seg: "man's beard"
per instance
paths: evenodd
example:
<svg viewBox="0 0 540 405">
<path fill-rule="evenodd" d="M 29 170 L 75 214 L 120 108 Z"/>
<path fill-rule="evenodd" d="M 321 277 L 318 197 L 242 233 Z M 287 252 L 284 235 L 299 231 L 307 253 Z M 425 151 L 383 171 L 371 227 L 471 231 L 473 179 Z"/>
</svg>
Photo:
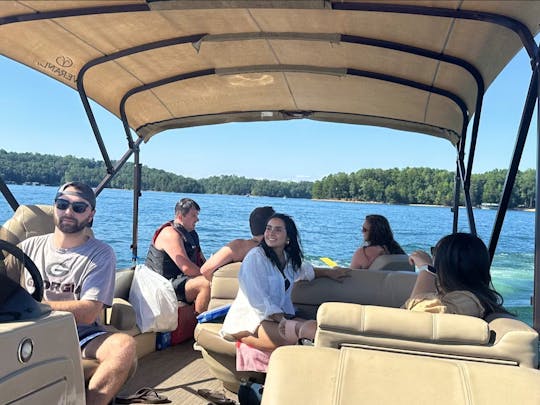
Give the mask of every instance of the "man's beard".
<svg viewBox="0 0 540 405">
<path fill-rule="evenodd" d="M 89 220 L 79 221 L 73 217 L 63 217 L 56 219 L 56 226 L 64 233 L 68 234 L 72 234 L 80 232 L 86 228 L 90 221 Z M 69 218 L 72 221 L 64 221 Z"/>
</svg>

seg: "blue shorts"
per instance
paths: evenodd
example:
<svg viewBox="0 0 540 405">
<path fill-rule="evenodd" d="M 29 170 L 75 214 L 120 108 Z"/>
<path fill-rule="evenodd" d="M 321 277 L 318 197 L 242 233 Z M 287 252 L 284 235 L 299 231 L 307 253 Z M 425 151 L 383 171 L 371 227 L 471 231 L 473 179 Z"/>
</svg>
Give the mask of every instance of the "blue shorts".
<svg viewBox="0 0 540 405">
<path fill-rule="evenodd" d="M 92 324 L 88 325 L 78 325 L 77 330 L 79 339 L 79 343 L 81 350 L 92 340 L 97 337 L 102 335 L 108 333 L 103 327 L 97 324 Z"/>
</svg>

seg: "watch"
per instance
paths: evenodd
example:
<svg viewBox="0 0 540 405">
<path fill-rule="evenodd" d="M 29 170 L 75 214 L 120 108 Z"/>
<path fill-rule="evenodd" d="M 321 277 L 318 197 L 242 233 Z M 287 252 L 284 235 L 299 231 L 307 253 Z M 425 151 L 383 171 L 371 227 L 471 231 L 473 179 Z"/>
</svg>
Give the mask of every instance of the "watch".
<svg viewBox="0 0 540 405">
<path fill-rule="evenodd" d="M 419 271 L 425 270 L 426 271 L 432 274 L 432 275 L 436 275 L 436 269 L 431 265 L 425 264 L 417 267 Z"/>
</svg>

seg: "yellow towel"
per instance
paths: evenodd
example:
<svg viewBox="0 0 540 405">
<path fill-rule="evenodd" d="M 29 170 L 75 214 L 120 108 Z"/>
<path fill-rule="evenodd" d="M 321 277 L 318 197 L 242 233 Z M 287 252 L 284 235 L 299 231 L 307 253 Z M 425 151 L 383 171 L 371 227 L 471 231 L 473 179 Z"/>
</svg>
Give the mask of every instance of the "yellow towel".
<svg viewBox="0 0 540 405">
<path fill-rule="evenodd" d="M 323 257 L 319 259 L 326 264 L 331 267 L 335 267 L 339 265 L 334 261 L 331 259 L 327 257 Z"/>
</svg>

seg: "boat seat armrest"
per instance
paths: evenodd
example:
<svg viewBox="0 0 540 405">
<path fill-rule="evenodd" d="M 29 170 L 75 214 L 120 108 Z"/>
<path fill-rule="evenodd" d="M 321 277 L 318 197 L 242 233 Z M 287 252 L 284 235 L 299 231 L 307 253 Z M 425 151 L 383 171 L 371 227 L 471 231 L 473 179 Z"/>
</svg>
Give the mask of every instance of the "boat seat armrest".
<svg viewBox="0 0 540 405">
<path fill-rule="evenodd" d="M 223 324 L 219 323 L 201 323 L 196 326 L 194 335 L 197 344 L 209 351 L 231 356 L 236 357 L 236 349 L 235 342 L 225 340 L 218 334 Z"/>
<path fill-rule="evenodd" d="M 121 331 L 126 331 L 135 328 L 136 324 L 136 316 L 135 311 L 133 307 L 127 300 L 120 298 L 114 298 L 111 308 L 108 308 L 106 312 L 107 316 L 107 323 L 113 326 L 117 329 Z"/>
</svg>

